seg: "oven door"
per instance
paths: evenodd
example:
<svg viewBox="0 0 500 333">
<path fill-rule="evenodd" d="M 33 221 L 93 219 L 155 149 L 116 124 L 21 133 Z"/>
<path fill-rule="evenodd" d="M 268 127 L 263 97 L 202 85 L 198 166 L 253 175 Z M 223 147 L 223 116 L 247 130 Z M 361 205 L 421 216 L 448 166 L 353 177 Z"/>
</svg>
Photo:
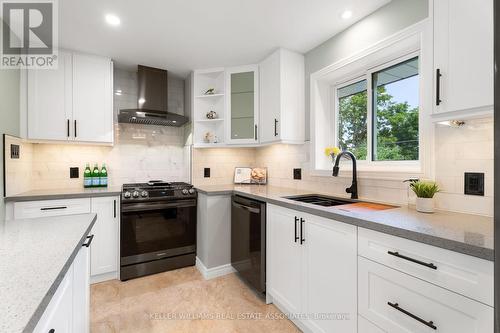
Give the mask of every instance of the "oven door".
<svg viewBox="0 0 500 333">
<path fill-rule="evenodd" d="M 121 215 L 120 245 L 121 251 L 121 266 L 161 259 L 196 252 L 196 199 L 189 200 L 179 200 L 168 202 L 129 203 L 122 204 Z"/>
</svg>

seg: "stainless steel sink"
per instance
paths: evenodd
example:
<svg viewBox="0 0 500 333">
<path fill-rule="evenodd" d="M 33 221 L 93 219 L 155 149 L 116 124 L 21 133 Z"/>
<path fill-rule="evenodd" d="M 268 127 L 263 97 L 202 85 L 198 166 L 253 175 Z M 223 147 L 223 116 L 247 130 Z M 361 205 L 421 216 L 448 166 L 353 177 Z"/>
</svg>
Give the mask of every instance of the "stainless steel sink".
<svg viewBox="0 0 500 333">
<path fill-rule="evenodd" d="M 317 205 L 327 207 L 342 205 L 358 202 L 354 200 L 345 199 L 313 194 L 309 194 L 311 195 L 289 196 L 284 198 L 295 201 Z"/>
</svg>

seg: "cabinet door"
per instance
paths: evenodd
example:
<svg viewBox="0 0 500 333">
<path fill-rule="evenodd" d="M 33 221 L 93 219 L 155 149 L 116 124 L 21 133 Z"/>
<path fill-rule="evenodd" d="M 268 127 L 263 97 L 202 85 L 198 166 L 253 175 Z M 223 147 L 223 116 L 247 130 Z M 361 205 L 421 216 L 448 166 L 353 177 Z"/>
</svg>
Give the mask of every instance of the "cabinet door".
<svg viewBox="0 0 500 333">
<path fill-rule="evenodd" d="M 259 85 L 258 66 L 254 65 L 249 65 L 235 68 L 231 68 L 226 71 L 226 80 L 228 119 L 227 123 L 228 129 L 228 142 L 235 144 L 246 144 L 257 143 L 259 139 L 258 117 L 259 103 Z"/>
<path fill-rule="evenodd" d="M 310 317 L 306 324 L 315 332 L 333 332 L 356 333 L 357 326 L 357 231 L 355 226 L 307 214 L 302 216 L 305 220 L 304 263 L 304 281 L 305 299 L 303 312 L 310 314 L 325 314 L 332 317 L 320 318 Z"/>
<path fill-rule="evenodd" d="M 435 87 L 435 112 L 446 112 L 488 107 L 493 106 L 493 0 L 435 0 L 433 8 L 434 12 L 434 45 Z M 441 103 L 437 103 L 437 69 L 443 75 L 439 78 Z"/>
<path fill-rule="evenodd" d="M 302 267 L 301 255 L 302 251 L 300 243 L 295 237 L 300 232 L 296 228 L 295 218 L 297 218 L 294 211 L 271 205 L 269 205 L 267 212 L 267 291 L 277 303 L 284 307 L 283 311 L 287 311 L 293 313 L 299 313 L 301 310 L 301 281 Z"/>
<path fill-rule="evenodd" d="M 98 197 L 92 199 L 91 205 L 92 211 L 97 214 L 97 219 L 92 230 L 94 237 L 91 247 L 91 275 L 94 276 L 106 273 L 116 272 L 118 268 L 119 226 L 119 197 Z"/>
<path fill-rule="evenodd" d="M 82 246 L 74 260 L 73 265 L 73 333 L 89 333 L 89 324 L 90 316 L 89 318 L 90 300 L 90 269 L 89 246 Z M 92 237 L 85 242 L 92 241 Z"/>
<path fill-rule="evenodd" d="M 60 332 L 73 332 L 72 327 L 73 301 L 72 295 L 73 289 L 72 283 L 73 279 L 73 267 L 72 265 L 61 282 L 58 288 L 34 330 L 35 333 Z"/>
<path fill-rule="evenodd" d="M 86 142 L 92 142 L 113 143 L 113 120 L 112 97 L 112 64 L 109 58 L 98 57 L 90 55 L 74 54 L 73 57 L 73 122 L 72 127 L 75 140 Z"/>
<path fill-rule="evenodd" d="M 279 49 L 259 64 L 260 90 L 260 126 L 261 130 L 260 141 L 262 143 L 267 143 L 277 141 L 280 139 L 280 118 L 281 102 L 280 59 L 280 50 Z"/>
<path fill-rule="evenodd" d="M 60 50 L 59 55 L 58 68 L 49 70 L 28 70 L 27 79 L 27 98 L 28 138 L 35 140 L 58 140 L 65 141 L 72 138 L 72 129 L 70 125 L 72 118 L 72 61 L 71 54 Z"/>
</svg>

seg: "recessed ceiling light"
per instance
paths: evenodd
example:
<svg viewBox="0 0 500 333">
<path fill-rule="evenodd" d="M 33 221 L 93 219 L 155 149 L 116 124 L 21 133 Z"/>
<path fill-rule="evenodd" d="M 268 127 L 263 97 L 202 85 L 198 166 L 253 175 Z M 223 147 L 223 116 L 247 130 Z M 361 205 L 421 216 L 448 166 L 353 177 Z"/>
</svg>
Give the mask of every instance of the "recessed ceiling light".
<svg viewBox="0 0 500 333">
<path fill-rule="evenodd" d="M 352 11 L 350 10 L 346 10 L 341 14 L 341 18 L 344 19 L 348 19 L 352 17 Z"/>
<path fill-rule="evenodd" d="M 107 14 L 105 17 L 106 22 L 110 25 L 112 26 L 116 26 L 120 25 L 121 22 L 119 17 L 113 14 Z"/>
</svg>

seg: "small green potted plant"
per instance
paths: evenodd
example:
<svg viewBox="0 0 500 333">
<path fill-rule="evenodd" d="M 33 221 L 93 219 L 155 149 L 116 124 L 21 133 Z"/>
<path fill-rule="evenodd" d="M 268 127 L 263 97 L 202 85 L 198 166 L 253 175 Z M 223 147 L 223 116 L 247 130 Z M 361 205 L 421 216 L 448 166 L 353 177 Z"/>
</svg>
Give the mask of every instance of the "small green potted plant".
<svg viewBox="0 0 500 333">
<path fill-rule="evenodd" d="M 432 181 L 418 180 L 410 183 L 410 187 L 417 197 L 416 202 L 416 210 L 420 212 L 427 213 L 434 213 L 434 195 L 440 191 L 439 187 L 436 182 Z"/>
</svg>

